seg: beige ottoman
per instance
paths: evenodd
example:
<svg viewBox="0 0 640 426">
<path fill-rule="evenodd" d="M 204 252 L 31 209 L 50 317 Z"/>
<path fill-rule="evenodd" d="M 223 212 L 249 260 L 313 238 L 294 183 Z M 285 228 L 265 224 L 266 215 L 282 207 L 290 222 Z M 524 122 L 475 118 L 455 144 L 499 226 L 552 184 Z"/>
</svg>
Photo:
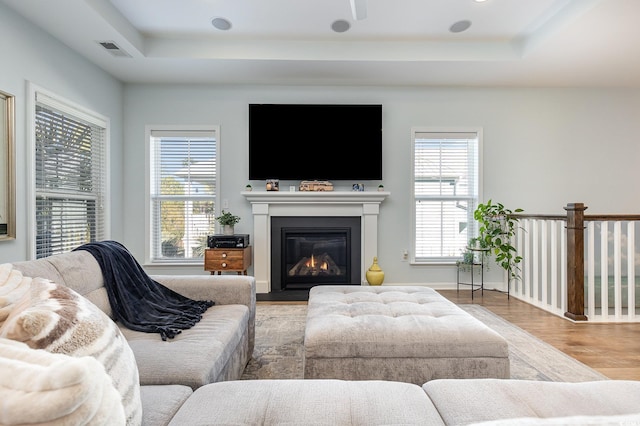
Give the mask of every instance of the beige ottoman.
<svg viewBox="0 0 640 426">
<path fill-rule="evenodd" d="M 304 377 L 355 380 L 389 380 L 407 382 L 421 385 L 430 380 L 444 378 L 510 378 L 507 341 L 497 333 L 430 288 L 417 286 L 317 286 L 310 289 L 304 344 Z"/>
</svg>

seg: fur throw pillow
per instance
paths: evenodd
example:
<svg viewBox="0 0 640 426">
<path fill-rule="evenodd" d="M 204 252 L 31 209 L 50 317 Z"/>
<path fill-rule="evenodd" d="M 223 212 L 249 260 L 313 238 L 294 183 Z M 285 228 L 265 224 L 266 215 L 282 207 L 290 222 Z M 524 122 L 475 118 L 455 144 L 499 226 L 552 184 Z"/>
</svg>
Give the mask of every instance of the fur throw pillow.
<svg viewBox="0 0 640 426">
<path fill-rule="evenodd" d="M 131 349 L 115 323 L 102 311 L 86 299 L 71 289 L 42 278 L 33 278 L 28 291 L 14 303 L 11 312 L 0 328 L 0 337 L 24 342 L 33 349 L 44 349 L 53 353 L 59 353 L 77 357 L 90 356 L 97 360 L 103 365 L 121 396 L 125 412 L 127 425 L 140 425 L 142 420 L 142 411 L 138 370 L 134 355 Z"/>
<path fill-rule="evenodd" d="M 7 425 L 42 424 L 59 425 L 125 425 L 125 417 L 120 395 L 113 386 L 111 378 L 107 375 L 102 365 L 93 357 L 72 357 L 29 348 L 25 343 L 0 338 L 0 400 L 2 404 L 0 415 L 0 424 Z"/>
<path fill-rule="evenodd" d="M 29 277 L 24 277 L 20 271 L 13 269 L 13 265 L 9 263 L 0 264 L 0 327 L 13 309 L 13 305 L 29 290 L 32 279 Z"/>
</svg>

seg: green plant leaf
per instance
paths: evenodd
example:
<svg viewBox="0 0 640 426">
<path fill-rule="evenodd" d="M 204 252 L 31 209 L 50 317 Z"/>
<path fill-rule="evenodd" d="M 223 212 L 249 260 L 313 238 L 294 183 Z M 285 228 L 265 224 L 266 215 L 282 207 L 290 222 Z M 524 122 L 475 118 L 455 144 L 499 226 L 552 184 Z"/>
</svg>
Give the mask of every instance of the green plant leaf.
<svg viewBox="0 0 640 426">
<path fill-rule="evenodd" d="M 506 270 L 511 278 L 517 277 L 517 269 L 516 264 L 522 262 L 522 257 L 517 255 L 517 250 L 511 243 L 512 238 L 514 237 L 518 228 L 518 222 L 519 218 L 512 216 L 513 212 L 523 212 L 524 210 L 520 208 L 512 210 L 506 207 L 501 203 L 494 203 L 491 199 L 484 203 L 479 203 L 473 213 L 473 217 L 478 223 L 479 234 L 477 240 L 482 242 L 482 246 L 489 249 L 489 254 L 494 254 L 496 263 Z"/>
</svg>

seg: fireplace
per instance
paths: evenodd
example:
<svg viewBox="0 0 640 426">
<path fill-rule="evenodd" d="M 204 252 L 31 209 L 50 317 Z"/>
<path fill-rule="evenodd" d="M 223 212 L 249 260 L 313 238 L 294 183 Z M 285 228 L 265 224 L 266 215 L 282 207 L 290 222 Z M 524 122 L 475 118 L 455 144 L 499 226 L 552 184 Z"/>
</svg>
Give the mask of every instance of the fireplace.
<svg viewBox="0 0 640 426">
<path fill-rule="evenodd" d="M 309 217 L 320 216 L 324 218 L 339 217 L 353 217 L 360 219 L 360 239 L 351 237 L 352 244 L 355 240 L 360 246 L 360 260 L 359 265 L 352 263 L 351 267 L 359 270 L 359 285 L 366 285 L 364 279 L 365 272 L 377 254 L 378 238 L 378 217 L 380 210 L 380 205 L 391 193 L 383 191 L 349 191 L 246 191 L 241 194 L 251 203 L 253 219 L 253 233 L 252 237 L 253 255 L 252 272 L 256 279 L 256 293 L 269 293 L 276 290 L 272 282 L 272 270 L 271 251 L 273 239 L 271 221 L 279 217 Z"/>
<path fill-rule="evenodd" d="M 360 217 L 271 217 L 271 277 L 272 291 L 307 290 L 316 285 L 360 285 L 361 243 L 361 225 Z"/>
</svg>

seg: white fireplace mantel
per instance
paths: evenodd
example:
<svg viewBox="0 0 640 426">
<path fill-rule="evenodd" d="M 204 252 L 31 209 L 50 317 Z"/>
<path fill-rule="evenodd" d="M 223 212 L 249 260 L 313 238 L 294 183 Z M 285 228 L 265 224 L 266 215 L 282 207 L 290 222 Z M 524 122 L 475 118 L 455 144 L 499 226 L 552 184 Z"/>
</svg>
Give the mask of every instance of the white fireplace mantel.
<svg viewBox="0 0 640 426">
<path fill-rule="evenodd" d="M 361 278 L 362 284 L 366 283 L 365 279 L 366 265 L 372 262 L 377 253 L 378 225 L 379 206 L 391 193 L 384 191 L 340 191 L 312 192 L 298 191 L 294 192 L 276 191 L 245 191 L 241 193 L 252 206 L 253 222 L 254 226 L 252 242 L 253 248 L 253 269 L 256 282 L 256 293 L 269 293 L 271 289 L 271 217 L 276 216 L 357 216 L 361 217 Z"/>
</svg>

